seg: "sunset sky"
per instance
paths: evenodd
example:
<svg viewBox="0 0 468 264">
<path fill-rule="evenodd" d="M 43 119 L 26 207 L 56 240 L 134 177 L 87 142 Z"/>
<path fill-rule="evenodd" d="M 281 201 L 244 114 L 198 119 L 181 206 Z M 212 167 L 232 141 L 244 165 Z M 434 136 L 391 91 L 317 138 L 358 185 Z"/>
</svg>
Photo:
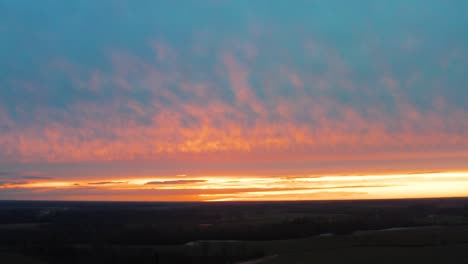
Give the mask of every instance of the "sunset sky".
<svg viewBox="0 0 468 264">
<path fill-rule="evenodd" d="M 0 199 L 184 201 L 274 200 L 363 199 L 468 196 L 468 0 L 383 0 L 379 1 L 315 0 L 85 0 L 69 1 L 47 0 L 36 1 L 0 0 Z"/>
</svg>

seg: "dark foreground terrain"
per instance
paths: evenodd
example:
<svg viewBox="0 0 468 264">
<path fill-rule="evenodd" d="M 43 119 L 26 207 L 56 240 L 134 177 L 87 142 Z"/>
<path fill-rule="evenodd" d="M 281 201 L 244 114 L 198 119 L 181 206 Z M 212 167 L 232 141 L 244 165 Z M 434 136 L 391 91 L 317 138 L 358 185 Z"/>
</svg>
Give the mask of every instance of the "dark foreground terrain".
<svg viewBox="0 0 468 264">
<path fill-rule="evenodd" d="M 48 202 L 0 201 L 0 263 L 133 263 L 137 264 L 153 263 L 315 263 L 468 263 L 468 199 L 423 199 L 419 200 L 391 200 L 369 201 L 233 203 L 159 203 L 91 202 Z"/>
</svg>

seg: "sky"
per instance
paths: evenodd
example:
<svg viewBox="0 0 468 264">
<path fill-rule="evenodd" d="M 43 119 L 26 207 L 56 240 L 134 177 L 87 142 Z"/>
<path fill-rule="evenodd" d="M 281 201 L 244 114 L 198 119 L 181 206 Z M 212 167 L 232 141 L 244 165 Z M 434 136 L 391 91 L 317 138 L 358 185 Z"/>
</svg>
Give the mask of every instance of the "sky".
<svg viewBox="0 0 468 264">
<path fill-rule="evenodd" d="M 468 196 L 468 0 L 363 0 L 358 2 L 342 0 L 190 0 L 182 1 L 160 0 L 84 0 L 70 1 L 48 0 L 37 1 L 0 0 L 0 199 L 18 200 L 109 200 L 176 201 L 287 200 L 377 199 Z"/>
</svg>

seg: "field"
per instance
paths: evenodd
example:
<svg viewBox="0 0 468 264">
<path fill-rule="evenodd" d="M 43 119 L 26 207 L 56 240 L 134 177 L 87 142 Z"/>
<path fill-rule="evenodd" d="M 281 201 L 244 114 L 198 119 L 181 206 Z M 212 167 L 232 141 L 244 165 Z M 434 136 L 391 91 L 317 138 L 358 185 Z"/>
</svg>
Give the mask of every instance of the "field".
<svg viewBox="0 0 468 264">
<path fill-rule="evenodd" d="M 92 202 L 0 202 L 0 263 L 69 263 L 73 264 L 88 263 L 150 263 L 154 264 L 175 263 L 250 263 L 400 263 L 468 263 L 468 199 L 430 199 L 426 200 L 395 200 L 379 201 L 232 203 L 114 203 Z"/>
<path fill-rule="evenodd" d="M 265 242 L 265 248 L 269 248 L 268 254 L 276 255 L 276 257 L 262 263 L 280 264 L 285 263 L 320 263 L 398 263 L 402 264 L 411 263 L 464 263 L 468 263 L 468 227 L 429 227 L 427 228 L 419 228 L 389 231 L 370 231 L 363 234 L 357 234 L 338 237 L 323 237 L 277 242 Z"/>
<path fill-rule="evenodd" d="M 21 264 L 43 264 L 43 262 L 27 257 L 15 254 L 4 253 L 0 253 L 0 263 L 4 263 Z"/>
</svg>

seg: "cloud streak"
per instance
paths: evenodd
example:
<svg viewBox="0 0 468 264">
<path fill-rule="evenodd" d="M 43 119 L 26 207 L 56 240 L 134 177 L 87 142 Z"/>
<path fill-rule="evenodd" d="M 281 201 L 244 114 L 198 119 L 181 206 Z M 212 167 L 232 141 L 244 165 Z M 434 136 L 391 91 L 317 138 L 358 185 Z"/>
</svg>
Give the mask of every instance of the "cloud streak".
<svg viewBox="0 0 468 264">
<path fill-rule="evenodd" d="M 201 183 L 205 182 L 205 180 L 170 180 L 168 181 L 154 181 L 146 182 L 145 185 L 186 185 L 190 184 Z"/>
<path fill-rule="evenodd" d="M 103 181 L 101 182 L 96 182 L 88 183 L 88 185 L 104 185 L 117 184 L 121 184 L 126 182 L 116 181 L 118 182 L 114 181 Z"/>
</svg>

